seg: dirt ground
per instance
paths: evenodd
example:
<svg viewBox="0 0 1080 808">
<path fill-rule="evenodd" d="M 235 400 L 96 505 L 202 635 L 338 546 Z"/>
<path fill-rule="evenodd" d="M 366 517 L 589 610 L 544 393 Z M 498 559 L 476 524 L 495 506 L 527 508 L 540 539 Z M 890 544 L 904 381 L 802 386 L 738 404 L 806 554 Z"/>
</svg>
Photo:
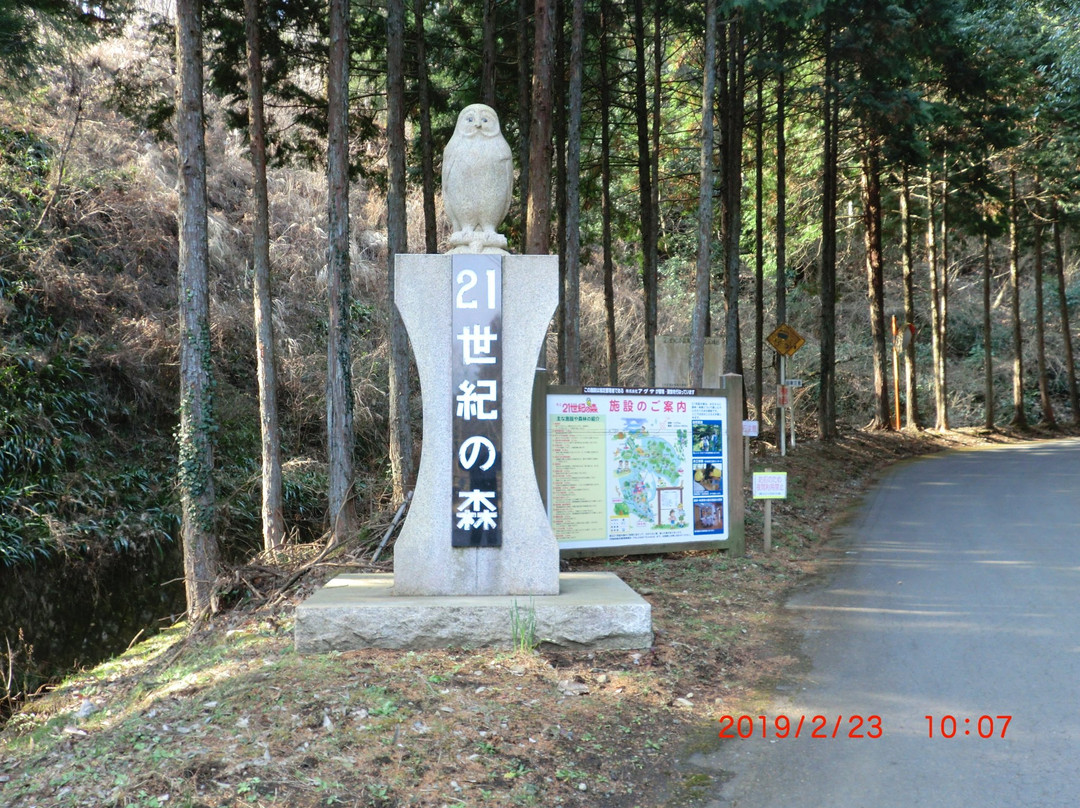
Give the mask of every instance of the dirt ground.
<svg viewBox="0 0 1080 808">
<path fill-rule="evenodd" d="M 345 552 L 322 560 L 284 594 L 275 590 L 290 570 L 255 564 L 234 574 L 240 604 L 193 633 L 176 626 L 26 705 L 0 734 L 0 802 L 12 808 L 67 806 L 219 808 L 223 806 L 361 806 L 375 808 L 406 806 L 697 806 L 713 785 L 708 775 L 683 769 L 678 761 L 711 736 L 721 714 L 738 712 L 800 662 L 780 632 L 779 606 L 793 589 L 813 580 L 833 526 L 849 512 L 882 469 L 896 461 L 946 449 L 1063 436 L 1035 430 L 1022 434 L 968 430 L 943 433 L 848 432 L 832 443 L 803 441 L 784 459 L 762 441 L 752 465 L 789 472 L 789 497 L 773 507 L 773 551 L 763 554 L 761 507 L 747 498 L 745 557 L 698 552 L 565 562 L 566 569 L 614 571 L 653 604 L 655 645 L 643 652 L 571 652 L 542 646 L 531 650 L 361 651 L 300 658 L 292 649 L 293 607 L 326 579 L 344 570 L 388 570 L 390 564 L 358 565 Z"/>
</svg>

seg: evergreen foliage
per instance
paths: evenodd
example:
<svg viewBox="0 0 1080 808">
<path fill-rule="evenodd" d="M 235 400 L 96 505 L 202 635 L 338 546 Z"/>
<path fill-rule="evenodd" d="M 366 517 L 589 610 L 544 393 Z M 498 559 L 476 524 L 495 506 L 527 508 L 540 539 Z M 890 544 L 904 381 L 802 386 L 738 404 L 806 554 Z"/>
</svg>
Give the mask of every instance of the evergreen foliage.
<svg viewBox="0 0 1080 808">
<path fill-rule="evenodd" d="M 116 32 L 130 8 L 130 0 L 98 0 L 92 4 L 70 0 L 0 0 L 0 93 L 11 94 L 25 88 L 39 77 L 40 71 L 47 64 L 65 61 L 66 49 L 86 40 Z"/>
</svg>

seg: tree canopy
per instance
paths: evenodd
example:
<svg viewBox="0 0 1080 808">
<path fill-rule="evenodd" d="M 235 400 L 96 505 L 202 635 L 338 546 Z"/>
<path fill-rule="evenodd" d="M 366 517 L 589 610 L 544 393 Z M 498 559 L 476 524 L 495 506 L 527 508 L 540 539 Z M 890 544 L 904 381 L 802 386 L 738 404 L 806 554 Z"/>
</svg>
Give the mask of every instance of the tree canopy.
<svg viewBox="0 0 1080 808">
<path fill-rule="evenodd" d="M 130 10 L 130 0 L 101 0 L 91 4 L 74 0 L 0 0 L 0 92 L 10 93 L 20 88 L 24 88 L 37 77 L 41 68 L 47 64 L 63 60 L 67 48 L 71 43 L 116 31 L 126 12 Z"/>
</svg>

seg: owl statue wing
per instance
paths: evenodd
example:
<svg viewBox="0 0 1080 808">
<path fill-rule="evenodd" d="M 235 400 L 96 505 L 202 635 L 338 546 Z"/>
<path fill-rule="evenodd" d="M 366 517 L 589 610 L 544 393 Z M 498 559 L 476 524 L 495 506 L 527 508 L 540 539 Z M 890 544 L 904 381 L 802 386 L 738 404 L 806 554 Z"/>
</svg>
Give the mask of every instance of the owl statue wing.
<svg viewBox="0 0 1080 808">
<path fill-rule="evenodd" d="M 498 221 L 502 221 L 508 213 L 513 196 L 514 184 L 514 173 L 512 152 L 509 145 L 500 134 L 497 156 L 503 175 L 504 199 Z"/>
<path fill-rule="evenodd" d="M 451 224 L 452 230 L 457 231 L 461 229 L 461 222 L 453 203 L 455 192 L 453 185 L 455 174 L 455 165 L 461 152 L 461 139 L 456 131 L 451 137 L 446 146 L 443 153 L 442 180 L 444 210 Z"/>
</svg>

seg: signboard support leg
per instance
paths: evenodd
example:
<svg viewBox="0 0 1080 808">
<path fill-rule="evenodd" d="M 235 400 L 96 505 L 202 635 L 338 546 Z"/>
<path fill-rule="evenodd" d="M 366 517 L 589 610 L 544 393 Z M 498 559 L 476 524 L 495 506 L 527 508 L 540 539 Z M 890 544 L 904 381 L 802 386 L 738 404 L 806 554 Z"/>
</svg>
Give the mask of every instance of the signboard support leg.
<svg viewBox="0 0 1080 808">
<path fill-rule="evenodd" d="M 897 338 L 899 334 L 896 315 L 892 315 L 891 322 L 892 334 L 893 338 L 892 343 L 894 387 L 894 395 L 895 413 L 894 420 L 895 428 L 898 432 L 901 428 L 900 395 L 899 376 L 900 372 L 899 365 L 899 360 L 900 344 Z"/>
<path fill-rule="evenodd" d="M 795 408 L 794 395 L 791 393 L 790 406 L 790 444 L 793 450 L 796 446 L 796 429 Z"/>
<path fill-rule="evenodd" d="M 764 554 L 771 554 L 772 536 L 772 499 L 764 499 Z"/>
<path fill-rule="evenodd" d="M 782 404 L 779 408 L 779 419 L 777 432 L 780 446 L 780 453 L 782 457 L 786 456 L 786 435 L 785 412 L 785 408 Z M 780 354 L 780 386 L 786 385 L 786 355 Z"/>
</svg>

